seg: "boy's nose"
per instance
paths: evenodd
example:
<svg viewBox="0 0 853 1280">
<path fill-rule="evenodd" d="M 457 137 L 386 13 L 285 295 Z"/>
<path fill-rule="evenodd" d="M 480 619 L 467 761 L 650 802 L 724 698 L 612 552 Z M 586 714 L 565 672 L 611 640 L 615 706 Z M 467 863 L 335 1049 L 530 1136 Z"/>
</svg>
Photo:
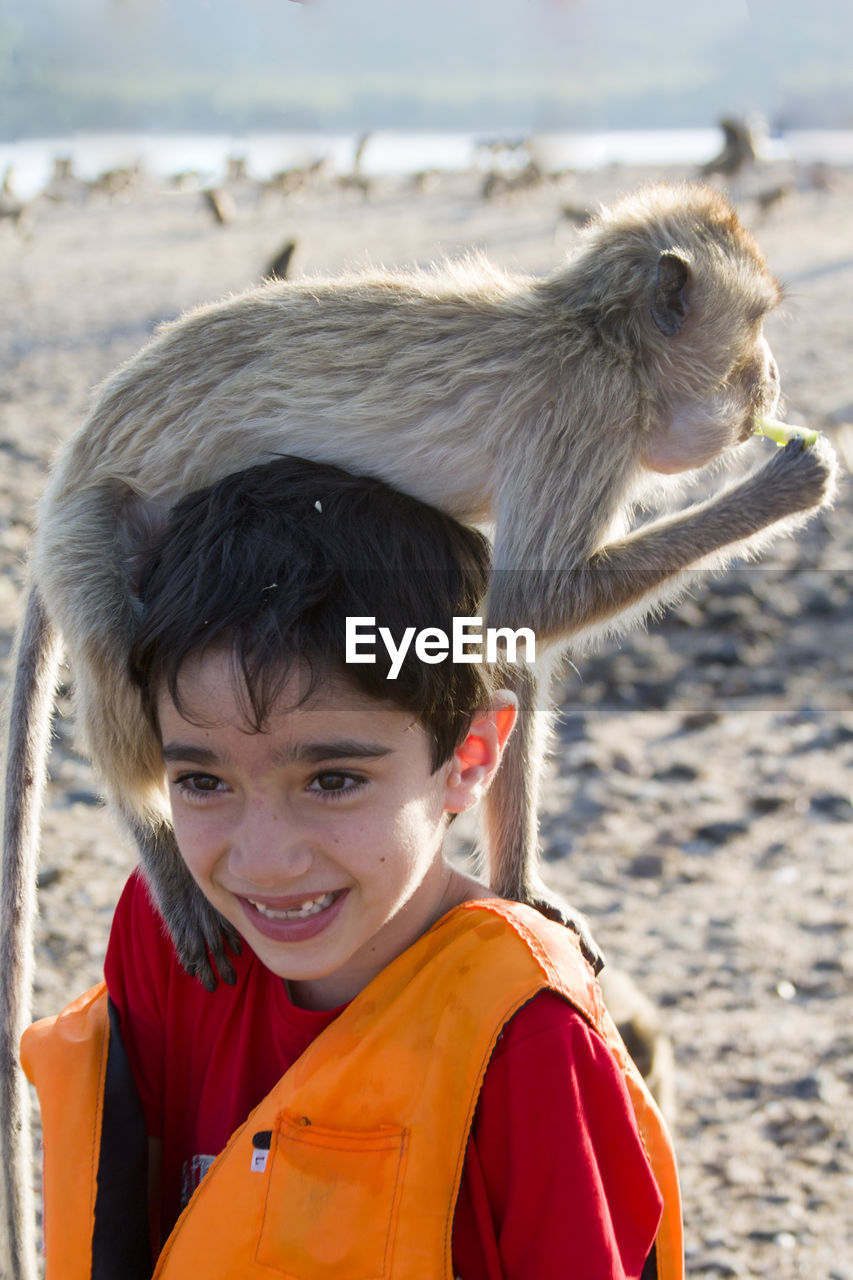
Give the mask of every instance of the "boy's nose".
<svg viewBox="0 0 853 1280">
<path fill-rule="evenodd" d="M 230 861 L 232 871 L 258 888 L 282 889 L 286 887 L 289 881 L 299 878 L 311 868 L 315 855 L 314 847 L 306 833 L 302 832 L 281 808 L 267 804 L 250 805 L 240 828 L 232 838 Z"/>
</svg>

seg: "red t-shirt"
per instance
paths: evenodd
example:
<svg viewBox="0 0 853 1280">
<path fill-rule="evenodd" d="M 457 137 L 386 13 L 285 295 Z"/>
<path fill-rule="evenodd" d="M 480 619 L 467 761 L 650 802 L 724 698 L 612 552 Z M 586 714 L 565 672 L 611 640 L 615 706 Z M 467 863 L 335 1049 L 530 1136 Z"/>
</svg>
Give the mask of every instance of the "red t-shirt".
<svg viewBox="0 0 853 1280">
<path fill-rule="evenodd" d="M 544 991 L 516 1014 L 501 1036 L 487 1070 L 473 1124 L 453 1226 L 453 1270 L 465 1280 L 623 1280 L 639 1277 L 659 1224 L 661 1199 L 638 1134 L 630 1102 L 615 1061 L 597 1035 L 560 996 Z M 236 986 L 220 983 L 212 994 L 183 972 L 139 873 L 131 875 L 114 917 L 105 966 L 108 991 L 119 1012 L 123 1037 L 151 1136 L 163 1139 L 162 1224 L 166 1235 L 204 1171 L 238 1126 L 339 1011 L 310 1011 L 291 1005 L 283 982 L 263 966 L 247 945 L 235 960 Z"/>
</svg>

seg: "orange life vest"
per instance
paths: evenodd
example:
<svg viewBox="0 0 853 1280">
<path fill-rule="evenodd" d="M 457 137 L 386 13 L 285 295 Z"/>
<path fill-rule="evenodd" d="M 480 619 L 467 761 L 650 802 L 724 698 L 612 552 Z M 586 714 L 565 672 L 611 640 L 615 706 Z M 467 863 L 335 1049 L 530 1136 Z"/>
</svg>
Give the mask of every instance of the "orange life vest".
<svg viewBox="0 0 853 1280">
<path fill-rule="evenodd" d="M 622 1072 L 664 1205 L 653 1261 L 643 1273 L 661 1280 L 683 1280 L 680 1196 L 672 1145 L 664 1123 L 601 1001 L 600 992 L 571 932 L 518 904 L 489 899 L 458 906 L 378 975 L 307 1049 L 231 1138 L 193 1195 L 161 1252 L 154 1274 L 160 1280 L 269 1280 L 270 1274 L 304 1280 L 452 1280 L 451 1230 L 471 1123 L 485 1072 L 500 1032 L 516 1011 L 546 987 L 570 1001 L 608 1045 Z M 94 1280 L 93 1239 L 98 1229 L 98 1189 L 111 1044 L 103 983 L 61 1012 L 28 1028 L 22 1043 L 23 1068 L 39 1092 L 43 1120 L 47 1280 Z"/>
</svg>

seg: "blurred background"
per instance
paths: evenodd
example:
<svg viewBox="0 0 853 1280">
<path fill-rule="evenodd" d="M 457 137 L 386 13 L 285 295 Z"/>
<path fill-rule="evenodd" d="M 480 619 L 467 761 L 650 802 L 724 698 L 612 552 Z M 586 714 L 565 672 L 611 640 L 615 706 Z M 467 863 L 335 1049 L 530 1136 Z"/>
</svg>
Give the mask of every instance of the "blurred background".
<svg viewBox="0 0 853 1280">
<path fill-rule="evenodd" d="M 355 129 L 402 128 L 508 129 L 696 127 L 725 111 L 759 111 L 777 126 L 850 126 L 853 121 L 853 9 L 843 0 L 722 0 L 709 4 L 658 0 L 443 0 L 240 0 L 4 0 L 0 52 L 0 82 L 4 87 L 0 127 L 7 138 L 111 127 L 131 130 L 245 128 Z"/>
<path fill-rule="evenodd" d="M 93 167 L 132 163 L 141 156 L 157 170 L 179 163 L 207 167 L 241 136 L 252 155 L 251 134 L 303 133 L 358 136 L 368 131 L 451 131 L 486 136 L 557 132 L 631 131 L 633 138 L 590 141 L 562 154 L 563 164 L 611 159 L 699 159 L 714 146 L 709 130 L 721 115 L 749 118 L 775 138 L 794 131 L 853 129 L 853 8 L 844 0 L 720 0 L 712 4 L 656 0 L 405 0 L 148 0 L 5 0 L 0 13 L 0 142 L 57 138 L 89 177 Z M 21 195 L 29 194 L 44 174 L 45 148 L 0 153 L 15 168 Z M 255 144 L 258 170 L 295 160 L 294 142 L 267 138 Z M 794 140 L 794 147 L 811 146 L 811 158 L 836 158 L 825 150 L 843 144 L 847 160 L 853 152 L 849 139 Z M 162 133 L 227 135 L 217 143 L 157 142 Z M 459 164 L 467 157 L 460 143 L 443 151 L 433 139 L 432 158 Z M 112 147 L 79 137 L 107 132 L 147 136 L 134 142 L 114 138 Z M 640 137 L 640 131 L 693 131 L 679 138 Z M 314 154 L 341 154 L 329 138 Z M 388 149 L 384 165 L 407 163 Z M 379 153 L 364 159 L 381 168 Z"/>
</svg>

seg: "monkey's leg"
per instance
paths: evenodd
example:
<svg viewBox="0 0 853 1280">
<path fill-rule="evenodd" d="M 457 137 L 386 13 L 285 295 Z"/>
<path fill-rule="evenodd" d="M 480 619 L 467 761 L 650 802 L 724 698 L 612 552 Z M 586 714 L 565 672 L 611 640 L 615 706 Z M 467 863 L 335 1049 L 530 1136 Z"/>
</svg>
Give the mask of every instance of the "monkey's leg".
<svg viewBox="0 0 853 1280">
<path fill-rule="evenodd" d="M 748 552 L 750 540 L 778 522 L 814 510 L 831 497 L 835 460 L 831 446 L 822 438 L 806 449 L 799 437 L 777 450 L 766 465 L 720 495 L 595 552 L 584 566 L 571 570 L 512 575 L 517 579 L 511 614 L 535 630 L 538 645 L 558 641 L 646 601 L 651 605 L 661 600 L 679 573 L 716 556 L 712 567 L 721 568 L 740 550 Z"/>
<path fill-rule="evenodd" d="M 145 875 L 167 927 L 182 966 L 190 976 L 197 978 L 208 991 L 216 990 L 217 974 L 228 984 L 234 984 L 235 976 L 227 948 L 237 955 L 240 951 L 240 937 L 233 928 L 207 900 L 192 877 L 180 853 L 170 828 L 163 826 L 155 831 L 124 809 L 123 816 L 137 843 Z"/>
<path fill-rule="evenodd" d="M 18 1056 L 20 1036 L 29 1021 L 40 814 L 59 661 L 59 638 L 46 616 L 35 588 L 30 589 L 19 638 L 15 681 L 10 700 L 6 780 L 0 944 L 0 1104 L 0 1154 L 3 1182 L 5 1249 L 0 1250 L 0 1260 L 6 1264 L 2 1274 L 10 1280 L 34 1280 L 36 1269 L 28 1095 Z"/>
<path fill-rule="evenodd" d="M 497 893 L 510 899 L 531 902 L 544 888 L 536 873 L 533 857 L 527 856 L 527 850 L 536 850 L 538 837 L 537 809 L 539 780 L 535 749 L 535 719 L 536 685 L 533 670 L 523 665 L 509 668 L 505 683 L 519 699 L 517 719 L 492 786 L 486 797 L 485 822 L 491 854 L 490 883 Z"/>
<path fill-rule="evenodd" d="M 536 678 L 530 667 L 519 665 L 511 667 L 505 683 L 518 697 L 519 709 L 516 724 L 507 744 L 499 770 L 485 799 L 484 812 L 490 855 L 490 884 L 500 896 L 531 905 L 548 917 L 568 926 L 578 934 L 583 952 L 597 974 L 604 964 L 604 957 L 591 934 L 584 915 L 550 892 L 537 873 L 538 855 L 538 792 L 543 751 L 538 740 L 536 709 Z"/>
</svg>

